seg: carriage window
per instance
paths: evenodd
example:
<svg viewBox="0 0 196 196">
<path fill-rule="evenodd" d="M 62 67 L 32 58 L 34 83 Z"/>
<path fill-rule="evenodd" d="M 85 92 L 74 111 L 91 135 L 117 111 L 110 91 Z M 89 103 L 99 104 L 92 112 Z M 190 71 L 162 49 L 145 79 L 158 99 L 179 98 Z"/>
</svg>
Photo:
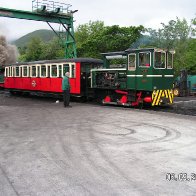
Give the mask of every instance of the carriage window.
<svg viewBox="0 0 196 196">
<path fill-rule="evenodd" d="M 59 74 L 58 77 L 62 77 L 62 65 L 58 65 L 58 70 Z"/>
<path fill-rule="evenodd" d="M 22 77 L 22 67 L 19 67 L 19 76 Z"/>
<path fill-rule="evenodd" d="M 23 72 L 22 76 L 24 77 L 28 77 L 28 71 L 27 66 L 24 66 L 23 69 L 22 74 Z"/>
<path fill-rule="evenodd" d="M 128 60 L 128 70 L 134 70 L 136 66 L 136 54 L 130 54 Z"/>
<path fill-rule="evenodd" d="M 36 66 L 36 69 L 37 75 L 35 76 L 40 77 L 40 66 Z"/>
<path fill-rule="evenodd" d="M 150 60 L 150 52 L 146 52 L 144 53 L 139 53 L 139 66 L 142 67 L 150 67 L 150 63 L 151 65 Z"/>
<path fill-rule="evenodd" d="M 31 69 L 31 77 L 36 77 L 36 66 L 32 66 Z"/>
<path fill-rule="evenodd" d="M 12 77 L 12 67 L 9 67 L 9 69 L 8 76 L 11 77 Z"/>
<path fill-rule="evenodd" d="M 57 77 L 57 65 L 51 65 L 51 77 Z"/>
<path fill-rule="evenodd" d="M 9 76 L 12 77 L 13 77 L 13 67 L 9 67 Z"/>
<path fill-rule="evenodd" d="M 71 69 L 70 78 L 75 78 L 76 76 L 75 64 L 71 64 Z"/>
<path fill-rule="evenodd" d="M 6 77 L 7 75 L 7 68 L 5 68 L 4 76 Z"/>
<path fill-rule="evenodd" d="M 63 75 L 64 77 L 66 72 L 70 72 L 69 68 L 69 64 L 63 64 Z"/>
<path fill-rule="evenodd" d="M 11 75 L 13 78 L 14 74 L 14 67 L 11 67 Z"/>
<path fill-rule="evenodd" d="M 12 67 L 13 75 L 14 78 L 15 76 L 15 67 Z"/>
<path fill-rule="evenodd" d="M 153 67 L 158 68 L 165 68 L 166 64 L 166 59 L 165 52 L 155 52 L 155 66 Z"/>
<path fill-rule="evenodd" d="M 8 77 L 9 75 L 9 68 L 7 66 L 5 69 L 5 77 Z"/>
<path fill-rule="evenodd" d="M 168 69 L 172 69 L 173 67 L 173 54 L 169 52 L 168 51 L 167 59 L 168 57 L 167 67 Z"/>
<path fill-rule="evenodd" d="M 15 67 L 15 77 L 20 77 L 19 67 Z"/>
<path fill-rule="evenodd" d="M 41 65 L 41 77 L 46 77 L 46 66 L 45 65 Z"/>
<path fill-rule="evenodd" d="M 47 77 L 50 77 L 50 65 L 48 65 L 47 68 Z"/>
<path fill-rule="evenodd" d="M 11 75 L 10 67 L 8 67 L 8 77 L 12 76 Z"/>
<path fill-rule="evenodd" d="M 12 70 L 10 66 L 9 69 L 8 76 L 11 77 L 12 75 Z"/>
<path fill-rule="evenodd" d="M 12 77 L 14 77 L 15 76 L 14 67 L 10 68 L 12 69 Z"/>
</svg>

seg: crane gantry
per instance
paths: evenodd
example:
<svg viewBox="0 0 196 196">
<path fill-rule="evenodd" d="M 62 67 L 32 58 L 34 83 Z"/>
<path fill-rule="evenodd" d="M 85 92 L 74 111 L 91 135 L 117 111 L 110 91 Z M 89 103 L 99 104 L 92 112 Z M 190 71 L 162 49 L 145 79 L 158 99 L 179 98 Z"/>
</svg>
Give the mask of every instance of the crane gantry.
<svg viewBox="0 0 196 196">
<path fill-rule="evenodd" d="M 78 11 L 74 9 L 74 11 L 70 9 L 72 5 L 68 4 L 45 0 L 33 0 L 32 3 L 32 11 L 27 11 L 19 10 L 4 8 L 0 7 L 0 17 L 4 17 L 21 19 L 37 21 L 41 21 L 45 22 L 50 26 L 53 31 L 59 38 L 62 42 L 63 45 L 65 49 L 65 58 L 73 58 L 77 57 L 76 47 L 76 43 L 74 35 L 74 28 L 73 24 L 74 20 L 73 19 L 73 14 Z M 62 26 L 62 30 L 61 31 L 57 31 L 52 27 L 51 23 L 56 23 Z"/>
</svg>

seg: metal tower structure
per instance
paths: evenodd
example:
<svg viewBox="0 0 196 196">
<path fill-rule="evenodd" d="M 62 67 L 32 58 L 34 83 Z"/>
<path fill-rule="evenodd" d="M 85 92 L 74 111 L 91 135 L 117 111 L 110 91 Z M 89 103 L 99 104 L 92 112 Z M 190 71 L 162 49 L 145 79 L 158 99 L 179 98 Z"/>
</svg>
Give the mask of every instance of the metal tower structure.
<svg viewBox="0 0 196 196">
<path fill-rule="evenodd" d="M 54 33 L 58 36 L 62 43 L 65 49 L 65 58 L 73 58 L 77 57 L 76 48 L 76 44 L 74 35 L 73 16 L 73 14 L 78 11 L 76 10 L 74 11 L 70 9 L 72 5 L 63 3 L 53 2 L 55 1 L 43 0 L 33 0 L 32 3 L 32 12 L 28 11 L 18 10 L 3 8 L 0 7 L 0 17 L 6 17 L 13 18 L 30 20 L 37 21 L 41 21 L 45 22 L 50 26 Z M 62 31 L 55 31 L 51 24 L 52 23 L 57 23 L 62 27 Z"/>
</svg>

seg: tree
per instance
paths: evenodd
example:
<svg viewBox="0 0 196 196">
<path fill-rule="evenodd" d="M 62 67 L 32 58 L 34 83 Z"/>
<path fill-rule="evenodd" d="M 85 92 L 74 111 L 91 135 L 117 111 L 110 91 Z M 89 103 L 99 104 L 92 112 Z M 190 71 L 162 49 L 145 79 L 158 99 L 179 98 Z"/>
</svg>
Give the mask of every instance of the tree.
<svg viewBox="0 0 196 196">
<path fill-rule="evenodd" d="M 43 51 L 43 41 L 38 37 L 34 37 L 34 39 L 33 37 L 29 43 L 28 43 L 26 52 L 25 56 L 25 60 L 28 61 L 32 61 L 41 60 L 41 56 Z"/>
<path fill-rule="evenodd" d="M 65 54 L 65 52 L 63 48 L 59 42 L 58 38 L 52 38 L 54 39 L 47 43 L 45 43 L 43 44 L 42 49 L 42 54 L 40 55 L 40 59 L 45 59 L 49 60 L 54 59 L 64 58 Z"/>
<path fill-rule="evenodd" d="M 52 38 L 54 39 L 46 43 L 41 40 L 41 39 L 37 37 L 38 38 L 34 37 L 36 38 L 32 38 L 26 47 L 20 48 L 19 49 L 20 56 L 19 59 L 20 62 L 30 61 L 47 60 L 62 58 L 64 58 L 64 53 L 65 53 L 63 48 L 59 42 L 58 38 Z"/>
<path fill-rule="evenodd" d="M 190 74 L 192 74 L 194 70 L 192 67 L 194 64 L 192 60 L 194 57 L 191 52 L 196 53 L 195 46 L 194 48 L 193 43 L 195 43 L 195 39 L 190 36 L 194 35 L 195 30 L 193 26 L 194 26 L 196 20 L 194 19 L 193 18 L 191 25 L 190 23 L 189 25 L 185 18 L 181 20 L 177 16 L 176 20 L 170 20 L 167 24 L 161 23 L 163 27 L 156 30 L 152 29 L 148 29 L 149 36 L 151 40 L 151 46 L 159 47 L 161 48 L 165 48 L 169 50 L 174 48 L 176 52 L 174 62 L 176 73 L 178 75 L 180 70 L 186 68 Z"/>
<path fill-rule="evenodd" d="M 91 22 L 81 25 L 80 24 L 76 30 L 75 35 L 77 47 L 77 53 L 79 57 L 95 57 L 99 56 L 99 54 L 97 55 L 96 53 L 99 46 L 97 42 L 96 44 L 96 40 L 100 37 L 101 32 L 103 32 L 105 27 L 104 28 L 104 23 L 101 21 L 94 21 L 96 22 L 89 21 Z"/>
<path fill-rule="evenodd" d="M 83 57 L 90 57 L 101 58 L 100 53 L 112 51 L 118 51 L 125 50 L 130 47 L 132 43 L 136 41 L 141 35 L 141 33 L 144 29 L 143 26 L 135 27 L 119 27 L 118 25 L 108 26 L 104 26 L 104 23 L 100 21 L 92 22 L 90 21 L 88 24 L 80 25 L 76 31 L 76 37 L 78 52 L 78 56 Z"/>
<path fill-rule="evenodd" d="M 176 48 L 176 52 L 174 64 L 176 71 L 176 73 L 180 73 L 178 72 L 182 69 L 186 69 L 190 75 L 195 75 L 196 73 L 196 39 L 192 38 L 191 38 L 186 42 L 186 46 L 180 45 Z M 186 49 L 183 48 L 187 47 L 186 48 Z"/>
</svg>

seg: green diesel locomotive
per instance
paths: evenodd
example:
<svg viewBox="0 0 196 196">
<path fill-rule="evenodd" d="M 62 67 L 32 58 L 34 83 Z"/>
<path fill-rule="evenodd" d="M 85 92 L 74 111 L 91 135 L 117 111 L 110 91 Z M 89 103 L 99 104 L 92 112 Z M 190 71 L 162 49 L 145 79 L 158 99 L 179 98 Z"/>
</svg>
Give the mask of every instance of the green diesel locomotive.
<svg viewBox="0 0 196 196">
<path fill-rule="evenodd" d="M 173 82 L 174 78 L 173 59 L 174 51 L 169 51 L 161 49 L 151 48 L 146 48 L 144 49 L 128 49 L 128 50 L 119 52 L 103 53 L 104 65 L 102 68 L 94 69 L 91 70 L 91 88 L 94 89 L 94 94 L 96 98 L 104 104 L 115 104 L 127 106 L 137 106 L 145 104 L 150 104 L 153 106 L 155 106 L 168 103 L 171 104 L 173 103 Z"/>
</svg>

